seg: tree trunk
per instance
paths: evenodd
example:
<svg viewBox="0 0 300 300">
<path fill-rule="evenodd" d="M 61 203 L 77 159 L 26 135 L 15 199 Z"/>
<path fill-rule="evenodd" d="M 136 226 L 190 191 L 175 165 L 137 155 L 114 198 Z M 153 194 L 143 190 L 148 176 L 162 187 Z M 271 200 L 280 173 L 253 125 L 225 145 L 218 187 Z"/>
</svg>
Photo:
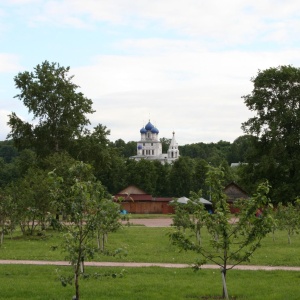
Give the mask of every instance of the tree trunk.
<svg viewBox="0 0 300 300">
<path fill-rule="evenodd" d="M 4 235 L 4 228 L 2 228 L 0 242 L 0 247 L 3 243 Z"/>
<path fill-rule="evenodd" d="M 100 237 L 100 233 L 101 232 L 97 231 L 97 242 L 98 250 L 100 250 L 101 246 Z"/>
<path fill-rule="evenodd" d="M 76 300 L 79 300 L 79 271 L 81 263 L 81 256 L 79 255 L 76 263 L 75 270 L 75 277 L 74 281 L 75 287 L 76 296 Z"/>
<path fill-rule="evenodd" d="M 229 299 L 227 290 L 226 279 L 226 268 L 223 268 L 221 271 L 223 286 L 222 298 L 225 299 Z"/>
<path fill-rule="evenodd" d="M 105 248 L 104 244 L 105 246 L 105 234 L 102 234 L 102 251 L 104 251 L 104 246 Z"/>
</svg>

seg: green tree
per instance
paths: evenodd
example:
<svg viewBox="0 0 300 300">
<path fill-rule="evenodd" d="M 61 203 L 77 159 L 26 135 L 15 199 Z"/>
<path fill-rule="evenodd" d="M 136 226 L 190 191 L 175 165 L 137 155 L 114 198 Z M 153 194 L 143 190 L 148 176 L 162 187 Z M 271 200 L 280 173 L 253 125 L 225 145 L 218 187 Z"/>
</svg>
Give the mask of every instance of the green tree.
<svg viewBox="0 0 300 300">
<path fill-rule="evenodd" d="M 296 233 L 299 233 L 300 220 L 299 211 L 299 200 L 295 205 L 291 203 L 289 203 L 285 206 L 280 203 L 278 204 L 277 209 L 276 217 L 278 222 L 278 228 L 282 230 L 286 230 L 288 235 L 288 243 L 291 244 L 291 236 Z"/>
<path fill-rule="evenodd" d="M 116 148 L 120 151 L 120 155 L 124 157 L 124 158 L 128 158 L 137 154 L 137 143 L 134 141 L 130 141 L 126 143 L 125 142 L 125 141 L 121 139 L 117 139 L 114 143 L 111 143 L 112 146 Z"/>
<path fill-rule="evenodd" d="M 222 280 L 223 284 L 223 297 L 228 299 L 228 295 L 226 281 L 226 272 L 244 261 L 248 261 L 253 253 L 260 245 L 261 240 L 271 231 L 272 225 L 272 219 L 267 208 L 269 201 L 266 195 L 269 189 L 268 184 L 260 185 L 256 194 L 250 199 L 243 202 L 243 207 L 240 212 L 239 217 L 239 221 L 235 224 L 231 222 L 231 216 L 228 204 L 226 200 L 226 196 L 223 192 L 223 188 L 222 184 L 224 174 L 220 169 L 211 167 L 207 175 L 207 179 L 212 188 L 212 200 L 215 206 L 214 214 L 205 214 L 205 223 L 210 236 L 209 241 L 209 246 L 197 243 L 188 235 L 178 231 L 170 235 L 173 242 L 183 249 L 197 252 L 202 256 L 194 267 L 196 271 L 201 265 L 207 261 L 213 262 L 221 267 Z M 257 209 L 264 207 L 261 218 L 256 218 L 255 213 Z"/>
<path fill-rule="evenodd" d="M 48 226 L 49 217 L 54 213 L 51 204 L 51 199 L 49 191 L 49 185 L 47 172 L 36 168 L 31 168 L 24 177 L 13 183 L 9 188 L 9 194 L 15 204 L 18 220 L 23 234 L 33 235 L 37 227 L 44 229 Z"/>
<path fill-rule="evenodd" d="M 159 161 L 154 161 L 153 163 L 155 168 L 156 176 L 156 188 L 154 194 L 153 192 L 153 196 L 162 196 L 160 197 L 173 196 L 170 192 L 169 179 L 170 171 L 172 167 L 170 164 L 163 164 Z"/>
<path fill-rule="evenodd" d="M 194 161 L 189 157 L 181 157 L 173 163 L 172 168 L 170 172 L 170 180 L 169 178 L 170 189 L 174 197 L 178 197 L 185 196 L 189 195 L 190 191 L 193 190 L 193 185 L 192 187 L 193 182 L 192 178 L 194 170 Z"/>
<path fill-rule="evenodd" d="M 10 232 L 11 235 L 13 231 L 16 223 L 16 203 L 14 203 L 11 196 L 6 193 L 4 189 L 0 189 L 0 247 L 3 243 L 5 233 Z"/>
<path fill-rule="evenodd" d="M 150 194 L 155 194 L 156 189 L 157 175 L 155 165 L 153 161 L 151 161 L 143 159 L 139 161 L 131 160 L 133 159 L 128 159 L 126 163 L 126 171 L 127 185 L 135 185 Z"/>
<path fill-rule="evenodd" d="M 167 152 L 169 148 L 170 142 L 171 144 L 171 139 L 163 137 L 164 138 L 160 138 L 160 142 L 162 143 L 162 153 L 167 153 Z"/>
<path fill-rule="evenodd" d="M 13 159 L 19 155 L 17 154 L 19 154 L 17 150 L 13 145 L 13 141 L 11 140 L 7 140 L 5 141 L 0 141 L 0 157 L 2 157 L 6 163 L 8 163 L 12 162 Z"/>
<path fill-rule="evenodd" d="M 253 146 L 253 142 L 252 140 L 256 138 L 250 135 L 242 135 L 235 139 L 231 145 L 229 154 L 228 155 L 228 160 L 229 164 L 234 163 L 244 163 L 248 161 L 248 156 L 251 151 L 251 147 Z"/>
<path fill-rule="evenodd" d="M 192 178 L 193 178 L 193 186 L 192 190 L 195 191 L 202 190 L 203 196 L 206 197 L 208 196 L 208 189 L 206 183 L 206 175 L 208 168 L 208 163 L 203 159 L 195 158 L 197 159 L 194 159 L 195 166 Z"/>
<path fill-rule="evenodd" d="M 92 166 L 77 161 L 69 170 L 69 179 L 67 184 L 65 184 L 63 178 L 57 177 L 55 172 L 49 173 L 52 180 L 51 189 L 57 209 L 64 211 L 67 218 L 66 222 L 61 223 L 64 229 L 64 250 L 67 254 L 67 258 L 74 268 L 74 280 L 76 295 L 76 300 L 80 300 L 79 283 L 80 274 L 84 272 L 83 264 L 84 260 L 92 258 L 95 251 L 95 247 L 93 243 L 96 231 L 101 225 L 103 214 L 106 210 L 107 201 L 113 200 L 105 200 L 108 196 L 104 188 L 100 182 L 96 180 L 92 172 Z M 64 201 L 61 201 L 63 196 Z"/>
<path fill-rule="evenodd" d="M 101 206 L 102 207 L 98 207 L 98 219 L 96 223 L 97 239 L 98 250 L 104 251 L 105 249 L 105 243 L 107 242 L 108 236 L 109 233 L 117 231 L 122 225 L 120 222 L 120 204 L 112 201 L 111 199 L 102 199 Z"/>
<path fill-rule="evenodd" d="M 202 244 L 202 240 L 201 229 L 206 225 L 205 222 L 208 217 L 208 212 L 205 207 L 203 203 L 200 200 L 202 195 L 202 191 L 201 190 L 197 193 L 193 192 L 190 193 L 190 201 L 188 202 L 189 210 L 191 213 L 191 223 L 190 227 L 191 229 L 195 234 L 196 238 L 196 242 L 201 246 Z"/>
<path fill-rule="evenodd" d="M 273 188 L 270 196 L 273 201 L 286 203 L 295 199 L 300 193 L 300 188 L 299 184 L 300 176 L 300 87 L 300 69 L 292 66 L 281 66 L 276 68 L 270 68 L 263 71 L 259 71 L 256 77 L 252 78 L 253 86 L 252 93 L 243 97 L 246 105 L 256 115 L 243 123 L 242 127 L 246 134 L 254 135 L 257 139 L 253 143 L 253 150 L 249 159 L 249 164 L 248 169 L 252 176 L 251 181 L 257 183 L 267 178 Z"/>
<path fill-rule="evenodd" d="M 14 79 L 16 88 L 21 91 L 15 97 L 22 101 L 29 111 L 33 116 L 34 124 L 22 121 L 14 112 L 10 114 L 8 123 L 11 128 L 11 132 L 8 136 L 12 138 L 16 147 L 20 150 L 28 148 L 34 149 L 39 156 L 45 156 L 51 153 L 69 149 L 71 146 L 73 139 L 78 138 L 82 133 L 84 126 L 88 125 L 89 121 L 85 115 L 93 113 L 91 100 L 86 98 L 82 93 L 77 92 L 78 86 L 72 82 L 73 76 L 69 75 L 69 67 L 65 68 L 56 63 L 50 63 L 46 61 L 35 67 L 33 72 L 26 71 L 18 74 Z"/>
</svg>

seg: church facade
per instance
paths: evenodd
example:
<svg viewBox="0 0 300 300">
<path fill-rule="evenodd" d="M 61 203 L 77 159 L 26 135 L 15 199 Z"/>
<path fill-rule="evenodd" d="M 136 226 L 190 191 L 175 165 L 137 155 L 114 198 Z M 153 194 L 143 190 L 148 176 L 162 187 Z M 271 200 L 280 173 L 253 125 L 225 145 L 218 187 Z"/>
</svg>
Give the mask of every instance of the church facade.
<svg viewBox="0 0 300 300">
<path fill-rule="evenodd" d="M 137 155 L 131 157 L 132 159 L 139 160 L 143 159 L 152 160 L 157 160 L 164 164 L 165 163 L 171 163 L 179 158 L 179 153 L 178 144 L 175 139 L 175 132 L 173 132 L 173 136 L 170 143 L 167 153 L 162 153 L 162 144 L 158 138 L 159 130 L 149 121 L 140 131 L 141 137 L 137 144 Z"/>
</svg>

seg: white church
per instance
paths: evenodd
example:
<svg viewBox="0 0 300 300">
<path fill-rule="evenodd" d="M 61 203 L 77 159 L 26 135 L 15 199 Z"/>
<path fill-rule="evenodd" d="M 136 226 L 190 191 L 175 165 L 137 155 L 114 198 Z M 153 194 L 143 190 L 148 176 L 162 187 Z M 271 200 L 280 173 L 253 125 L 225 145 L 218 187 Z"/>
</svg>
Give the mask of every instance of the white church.
<svg viewBox="0 0 300 300">
<path fill-rule="evenodd" d="M 171 163 L 179 158 L 179 153 L 178 144 L 175 139 L 175 132 L 173 132 L 173 136 L 169 146 L 168 153 L 162 153 L 162 144 L 158 138 L 159 130 L 149 121 L 140 131 L 141 135 L 141 139 L 137 143 L 137 155 L 131 157 L 132 159 L 139 160 L 143 159 L 152 160 L 159 160 L 162 164 L 167 163 Z"/>
</svg>

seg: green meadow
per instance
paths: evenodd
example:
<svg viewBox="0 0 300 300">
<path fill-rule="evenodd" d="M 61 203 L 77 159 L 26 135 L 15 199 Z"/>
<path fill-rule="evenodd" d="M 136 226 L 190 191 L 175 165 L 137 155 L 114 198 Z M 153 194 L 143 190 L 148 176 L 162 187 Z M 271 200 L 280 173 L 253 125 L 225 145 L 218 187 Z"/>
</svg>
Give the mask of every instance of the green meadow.
<svg viewBox="0 0 300 300">
<path fill-rule="evenodd" d="M 122 249 L 121 254 L 116 256 L 104 255 L 95 254 L 94 261 L 114 261 L 137 262 L 183 263 L 192 264 L 198 258 L 197 254 L 190 252 L 180 252 L 178 248 L 172 245 L 169 240 L 168 234 L 175 229 L 168 227 L 161 228 L 138 226 L 130 226 L 121 229 L 114 233 L 108 234 L 108 241 L 106 247 L 111 253 L 116 249 Z M 37 236 L 29 236 L 23 237 L 19 231 L 15 232 L 12 238 L 5 236 L 4 243 L 0 249 L 0 259 L 8 259 L 47 260 L 64 260 L 64 254 L 61 249 L 61 233 L 49 230 L 43 237 Z M 300 266 L 300 257 L 299 253 L 300 245 L 300 236 L 296 235 L 292 236 L 292 243 L 288 245 L 287 233 L 283 231 L 277 231 L 275 234 L 275 241 L 270 233 L 262 242 L 262 246 L 254 254 L 249 264 L 268 265 L 278 266 L 282 265 L 289 266 Z M 205 229 L 202 231 L 204 244 L 207 242 Z"/>
<path fill-rule="evenodd" d="M 86 271 L 90 278 L 80 280 L 81 299 L 176 299 L 217 299 L 216 297 L 221 295 L 222 284 L 220 270 L 201 270 L 195 273 L 189 268 L 183 269 L 150 267 L 146 268 L 119 268 L 87 267 Z M 123 250 L 121 255 L 114 256 L 95 254 L 94 261 L 156 262 L 192 264 L 197 258 L 196 253 L 182 252 L 170 243 L 168 235 L 174 228 L 153 228 L 141 226 L 130 226 L 113 233 L 108 236 L 107 248 L 111 253 L 118 248 Z M 0 299 L 72 299 L 74 292 L 73 286 L 68 285 L 64 288 L 58 278 L 57 273 L 67 276 L 73 274 L 70 267 L 19 265 L 0 265 L 0 277 L 1 286 Z M 300 291 L 300 273 L 291 271 L 248 271 L 230 270 L 227 275 L 228 292 L 232 299 L 299 299 Z M 29 236 L 23 237 L 19 231 L 15 232 L 12 237 L 5 236 L 4 243 L 0 249 L 0 259 L 35 260 L 64 260 L 64 254 L 61 250 L 61 233 L 49 230 L 42 236 Z M 292 243 L 288 245 L 287 233 L 279 230 L 275 235 L 275 242 L 271 234 L 264 239 L 261 247 L 253 255 L 250 264 L 267 265 L 273 265 L 300 266 L 299 250 L 300 246 L 300 236 L 296 235 L 292 236 Z M 206 235 L 205 229 L 203 233 L 204 243 Z"/>
</svg>

